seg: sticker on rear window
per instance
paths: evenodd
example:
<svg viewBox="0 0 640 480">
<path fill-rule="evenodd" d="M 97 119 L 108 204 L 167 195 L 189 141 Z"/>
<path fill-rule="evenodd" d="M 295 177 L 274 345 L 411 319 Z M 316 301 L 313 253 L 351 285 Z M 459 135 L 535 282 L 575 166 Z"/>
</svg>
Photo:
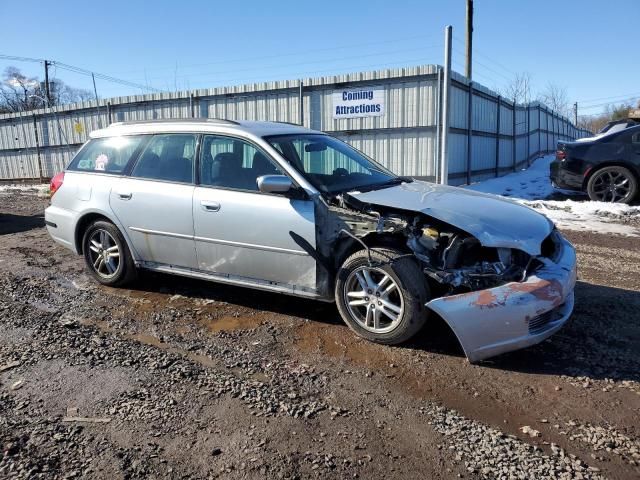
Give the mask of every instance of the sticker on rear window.
<svg viewBox="0 0 640 480">
<path fill-rule="evenodd" d="M 78 169 L 85 170 L 93 170 L 94 168 L 94 163 L 92 160 L 84 159 L 85 160 L 80 160 L 78 164 Z"/>
<path fill-rule="evenodd" d="M 95 161 L 95 165 L 94 170 L 105 171 L 106 167 L 109 161 L 108 157 L 104 154 L 100 154 L 96 159 Z"/>
</svg>

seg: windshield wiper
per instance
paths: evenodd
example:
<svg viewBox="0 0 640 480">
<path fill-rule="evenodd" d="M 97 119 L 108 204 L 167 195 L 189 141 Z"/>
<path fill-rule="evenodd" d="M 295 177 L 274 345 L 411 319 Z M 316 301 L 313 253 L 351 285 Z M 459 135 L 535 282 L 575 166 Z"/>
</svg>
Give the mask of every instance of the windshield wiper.
<svg viewBox="0 0 640 480">
<path fill-rule="evenodd" d="M 362 192 L 380 189 L 389 187 L 397 185 L 404 183 L 408 183 L 412 181 L 411 179 L 403 177 L 395 177 L 385 182 L 374 184 L 366 185 L 349 189 L 350 190 L 357 190 Z"/>
<path fill-rule="evenodd" d="M 381 187 L 385 187 L 389 186 L 398 185 L 404 183 L 410 183 L 414 180 L 408 177 L 395 177 L 385 182 L 378 184 L 372 185 L 372 187 L 376 188 Z"/>
</svg>

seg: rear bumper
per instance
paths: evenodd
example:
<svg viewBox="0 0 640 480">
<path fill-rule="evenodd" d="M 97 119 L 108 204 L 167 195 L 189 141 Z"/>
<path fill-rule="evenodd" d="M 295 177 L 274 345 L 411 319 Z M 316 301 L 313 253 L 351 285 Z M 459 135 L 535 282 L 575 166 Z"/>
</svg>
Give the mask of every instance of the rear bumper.
<svg viewBox="0 0 640 480">
<path fill-rule="evenodd" d="M 499 287 L 440 298 L 428 302 L 426 306 L 440 315 L 453 330 L 470 362 L 476 362 L 506 352 L 537 344 L 552 335 L 564 325 L 572 313 L 574 304 L 574 290 L 577 271 L 575 250 L 569 242 L 562 238 L 558 263 L 544 258 L 545 264 L 523 282 L 512 282 Z"/>
<path fill-rule="evenodd" d="M 75 227 L 77 220 L 77 213 L 69 210 L 54 206 L 49 206 L 45 211 L 45 224 L 48 232 L 54 241 L 77 253 L 74 239 L 75 231 Z"/>
<path fill-rule="evenodd" d="M 582 191 L 583 187 L 584 178 L 583 174 L 572 171 L 567 168 L 566 162 L 561 162 L 555 159 L 550 165 L 550 178 L 554 187 L 570 190 Z"/>
</svg>

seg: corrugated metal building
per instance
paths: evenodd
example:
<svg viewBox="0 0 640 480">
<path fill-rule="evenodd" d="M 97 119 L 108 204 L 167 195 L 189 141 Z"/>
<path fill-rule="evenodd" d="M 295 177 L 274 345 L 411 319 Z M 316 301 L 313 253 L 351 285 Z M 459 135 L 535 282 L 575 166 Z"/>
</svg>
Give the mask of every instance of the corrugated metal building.
<svg viewBox="0 0 640 480">
<path fill-rule="evenodd" d="M 76 150 L 87 140 L 89 132 L 118 121 L 200 117 L 291 122 L 327 132 L 350 143 L 398 174 L 433 180 L 437 176 L 442 84 L 442 66 L 426 65 L 299 80 L 258 83 L 193 91 L 122 97 L 63 106 L 56 108 L 0 115 L 0 179 L 48 178 L 64 168 Z M 526 163 L 540 153 L 553 150 L 558 140 L 571 139 L 590 134 L 575 128 L 570 121 L 539 104 L 517 105 L 476 83 L 471 84 L 462 76 L 454 72 L 451 87 L 449 151 L 449 183 L 463 183 L 510 171 Z M 378 86 L 383 92 L 385 111 L 381 116 L 354 118 L 334 118 L 332 94 L 337 90 Z"/>
</svg>

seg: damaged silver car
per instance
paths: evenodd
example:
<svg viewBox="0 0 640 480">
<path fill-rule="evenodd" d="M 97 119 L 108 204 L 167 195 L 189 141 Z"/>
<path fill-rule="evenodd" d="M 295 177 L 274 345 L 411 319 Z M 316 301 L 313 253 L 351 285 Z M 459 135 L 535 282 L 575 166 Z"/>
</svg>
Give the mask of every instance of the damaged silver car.
<svg viewBox="0 0 640 480">
<path fill-rule="evenodd" d="M 411 338 L 436 314 L 452 328 L 469 360 L 478 361 L 503 352 L 538 343 L 560 329 L 573 311 L 576 258 L 574 249 L 547 218 L 533 210 L 502 198 L 397 176 L 347 144 L 323 133 L 284 123 L 213 120 L 122 122 L 94 132 L 65 170 L 51 181 L 52 201 L 44 216 L 52 239 L 84 256 L 89 272 L 104 285 L 121 286 L 133 281 L 139 268 L 335 302 L 343 319 L 356 334 L 375 342 L 395 345 Z"/>
</svg>

